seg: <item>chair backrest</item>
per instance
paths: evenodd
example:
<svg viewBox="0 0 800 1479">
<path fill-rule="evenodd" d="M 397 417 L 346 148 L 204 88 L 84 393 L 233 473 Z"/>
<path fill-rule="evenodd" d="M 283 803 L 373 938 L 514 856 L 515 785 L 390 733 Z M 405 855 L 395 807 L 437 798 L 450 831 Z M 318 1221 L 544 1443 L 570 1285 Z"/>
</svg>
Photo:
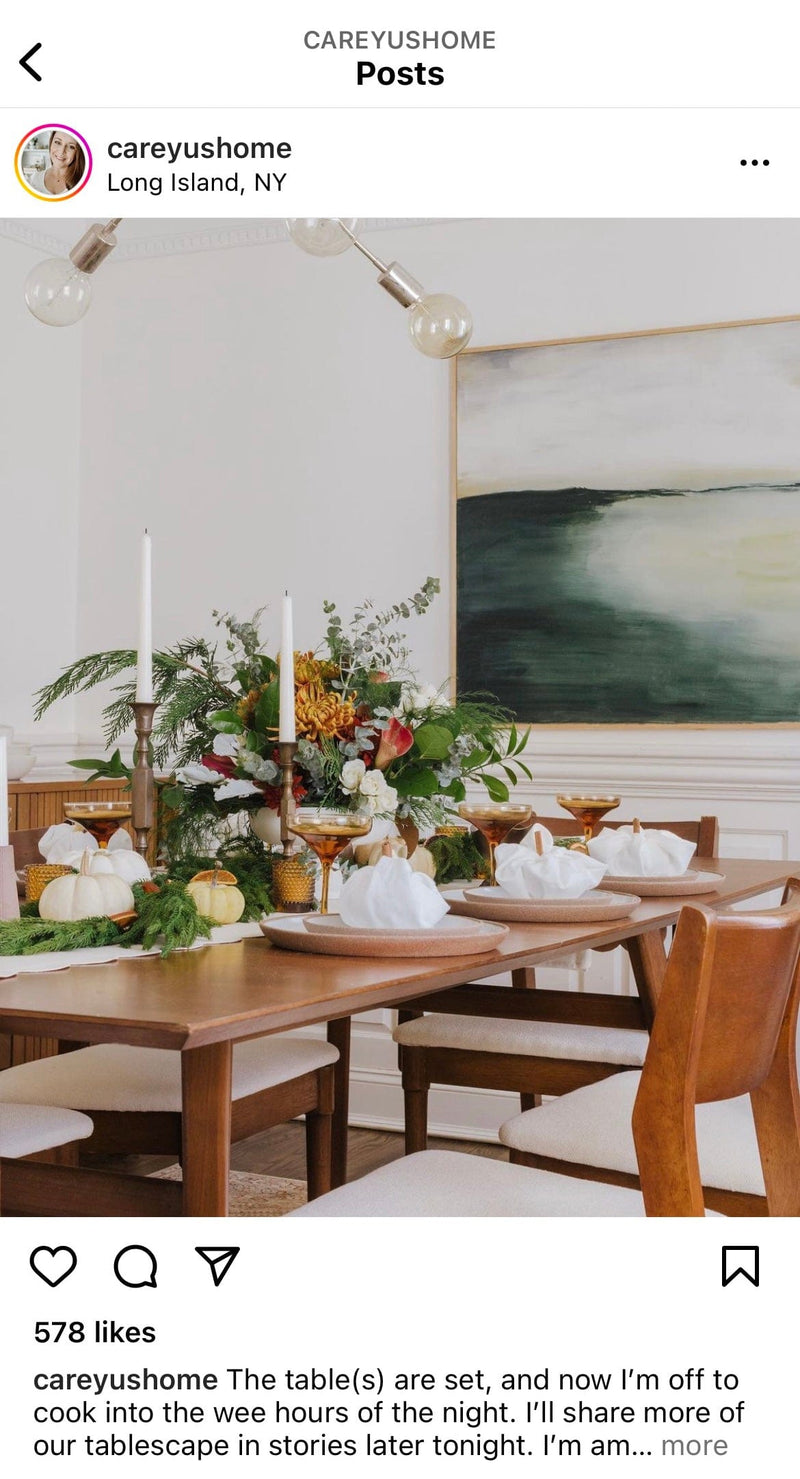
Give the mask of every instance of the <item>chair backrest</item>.
<svg viewBox="0 0 800 1479">
<path fill-rule="evenodd" d="M 683 907 L 667 967 L 633 1115 L 633 1131 L 647 1215 L 704 1215 L 695 1130 L 695 1105 L 750 1094 L 764 1174 L 770 1215 L 800 1215 L 800 1098 L 795 1047 L 800 990 L 800 880 L 790 880 L 782 908 L 753 914 L 716 913 L 700 905 Z"/>
<path fill-rule="evenodd" d="M 32 863 L 42 863 L 42 858 L 38 844 L 47 828 L 10 831 L 9 842 L 14 851 L 15 868 L 18 870 Z"/>
<path fill-rule="evenodd" d="M 713 858 L 717 856 L 719 837 L 719 824 L 716 816 L 702 816 L 697 821 L 642 821 L 645 829 L 669 830 L 684 839 L 695 843 L 695 854 L 702 858 Z M 540 817 L 535 818 L 555 836 L 560 837 L 577 835 L 581 829 L 574 819 L 567 817 Z M 632 823 L 605 817 L 597 830 L 608 828 L 616 829 Z M 515 832 L 512 840 L 518 840 Z"/>
</svg>

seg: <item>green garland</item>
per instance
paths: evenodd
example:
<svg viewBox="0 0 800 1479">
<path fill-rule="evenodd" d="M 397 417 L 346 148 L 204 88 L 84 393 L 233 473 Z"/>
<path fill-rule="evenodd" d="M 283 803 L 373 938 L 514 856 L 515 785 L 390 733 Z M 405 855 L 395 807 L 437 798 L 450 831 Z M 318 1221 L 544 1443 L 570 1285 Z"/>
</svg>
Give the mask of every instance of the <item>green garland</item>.
<svg viewBox="0 0 800 1479">
<path fill-rule="evenodd" d="M 0 956 L 26 955 L 112 945 L 120 942 L 122 933 L 118 925 L 108 918 L 94 918 L 71 922 L 47 921 L 29 914 L 19 920 L 0 921 Z"/>
<path fill-rule="evenodd" d="M 130 946 L 139 945 L 148 950 L 160 943 L 163 957 L 178 949 L 190 947 L 197 939 L 208 939 L 215 922 L 199 913 L 186 885 L 198 871 L 211 870 L 218 861 L 234 873 L 245 900 L 244 921 L 256 920 L 274 911 L 271 895 L 271 858 L 261 843 L 255 840 L 234 842 L 212 857 L 184 856 L 171 865 L 169 878 L 155 879 L 156 887 L 133 884 L 136 918 L 124 928 L 107 918 L 95 918 L 72 922 L 47 921 L 40 918 L 38 902 L 22 904 L 20 920 L 0 921 L 0 956 L 27 955 L 112 945 Z"/>
<path fill-rule="evenodd" d="M 481 849 L 479 832 L 460 829 L 450 835 L 434 835 L 424 844 L 433 856 L 436 866 L 436 881 L 438 885 L 445 885 L 454 881 L 488 876 L 488 861 Z"/>
</svg>

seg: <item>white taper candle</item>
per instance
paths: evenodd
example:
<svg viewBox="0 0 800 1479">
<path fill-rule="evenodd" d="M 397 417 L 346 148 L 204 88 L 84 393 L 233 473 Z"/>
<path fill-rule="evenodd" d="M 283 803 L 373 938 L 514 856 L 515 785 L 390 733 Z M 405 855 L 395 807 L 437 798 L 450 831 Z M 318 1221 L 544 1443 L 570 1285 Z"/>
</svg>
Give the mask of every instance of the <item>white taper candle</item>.
<svg viewBox="0 0 800 1479">
<path fill-rule="evenodd" d="M 282 601 L 282 631 L 280 655 L 280 681 L 279 742 L 294 742 L 296 738 L 295 704 L 294 655 L 292 602 L 287 591 Z"/>
<path fill-rule="evenodd" d="M 136 701 L 153 703 L 152 642 L 152 541 L 146 529 L 142 537 L 139 597 L 139 626 L 136 689 Z"/>
</svg>

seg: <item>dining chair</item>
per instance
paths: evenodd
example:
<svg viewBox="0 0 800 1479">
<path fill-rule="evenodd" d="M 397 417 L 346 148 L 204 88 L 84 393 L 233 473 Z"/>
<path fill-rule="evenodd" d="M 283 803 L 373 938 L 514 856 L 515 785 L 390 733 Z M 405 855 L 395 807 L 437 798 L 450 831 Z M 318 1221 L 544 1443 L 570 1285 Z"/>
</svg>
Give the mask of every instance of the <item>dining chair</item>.
<svg viewBox="0 0 800 1479">
<path fill-rule="evenodd" d="M 703 906 L 686 906 L 681 914 L 643 1070 L 622 1075 L 632 1085 L 632 1140 L 640 1178 L 604 1176 L 605 1157 L 595 1167 L 535 1159 L 517 1149 L 523 1131 L 555 1110 L 576 1145 L 589 1130 L 601 1144 L 613 1140 L 616 1078 L 604 1080 L 509 1122 L 500 1134 L 506 1144 L 514 1142 L 511 1164 L 456 1152 L 420 1152 L 403 1157 L 289 1215 L 298 1216 L 706 1216 L 706 1206 L 721 1212 L 720 1197 L 702 1187 L 698 1137 L 722 1162 L 748 1157 L 739 1118 L 723 1114 L 743 1094 L 750 1094 L 757 1147 L 769 1216 L 800 1216 L 800 1113 L 795 1046 L 800 985 L 800 882 L 790 884 L 788 906 L 756 915 L 718 915 Z M 704 1130 L 700 1121 L 708 1110 L 722 1111 Z"/>
<path fill-rule="evenodd" d="M 673 1215 L 676 1204 L 694 1216 L 704 1204 L 727 1215 L 800 1215 L 800 1096 L 798 1092 L 797 1025 L 800 996 L 800 878 L 789 881 L 782 908 L 761 913 L 716 913 L 700 905 L 683 907 L 669 960 L 643 1070 L 625 1072 L 507 1121 L 499 1132 L 514 1164 L 632 1188 L 642 1186 L 649 1215 Z"/>
<path fill-rule="evenodd" d="M 581 993 L 581 1023 L 572 1022 L 574 993 L 546 988 L 534 991 L 536 979 L 533 969 L 518 969 L 511 972 L 511 989 L 480 983 L 454 989 L 445 998 L 432 995 L 416 1002 L 412 1011 L 402 1010 L 393 1037 L 398 1044 L 405 1108 L 405 1142 L 407 1155 L 427 1148 L 428 1095 L 432 1083 L 519 1093 L 523 1111 L 539 1106 L 542 1096 L 561 1095 L 642 1065 L 649 1039 L 640 1001 L 604 993 Z M 647 822 L 648 827 L 667 829 L 694 843 L 697 857 L 716 857 L 719 832 L 717 817 L 703 816 L 699 820 L 679 822 Z M 573 836 L 576 823 L 568 818 L 537 818 L 556 836 Z M 603 824 L 614 829 L 627 824 L 608 820 Z"/>
<path fill-rule="evenodd" d="M 103 1043 L 0 1071 L 0 1109 L 31 1102 L 92 1115 L 83 1150 L 108 1155 L 156 1154 L 182 1156 L 181 1055 L 172 1050 Z M 338 1049 L 324 1041 L 284 1033 L 237 1043 L 233 1051 L 231 1143 L 237 1142 L 304 1114 L 305 1118 L 308 1196 L 313 1199 L 331 1186 L 331 1128 L 334 1099 L 333 1076 Z"/>
<path fill-rule="evenodd" d="M 85 1115 L 68 1110 L 35 1104 L 20 1103 L 6 1105 L 0 1103 L 0 1211 L 2 1211 L 2 1160 L 26 1159 L 68 1165 L 77 1164 L 79 1142 L 88 1138 L 92 1132 L 92 1120 Z"/>
</svg>

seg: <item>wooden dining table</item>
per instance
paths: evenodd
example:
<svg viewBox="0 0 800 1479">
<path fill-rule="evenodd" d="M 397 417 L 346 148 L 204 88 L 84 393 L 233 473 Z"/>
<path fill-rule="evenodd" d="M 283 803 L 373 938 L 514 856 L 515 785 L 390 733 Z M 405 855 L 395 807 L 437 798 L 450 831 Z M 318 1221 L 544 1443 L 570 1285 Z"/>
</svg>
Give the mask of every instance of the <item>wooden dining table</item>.
<svg viewBox="0 0 800 1479">
<path fill-rule="evenodd" d="M 109 965 L 82 965 L 46 974 L 22 974 L 0 982 L 0 1031 L 84 1043 L 117 1043 L 173 1050 L 181 1054 L 183 1143 L 181 1183 L 95 1170 L 2 1161 L 2 1186 L 4 1211 L 76 1214 L 225 1216 L 228 1210 L 232 1050 L 237 1041 L 327 1022 L 329 1039 L 338 1046 L 337 1089 L 339 1131 L 333 1181 L 341 1182 L 345 1171 L 350 1017 L 372 1009 L 414 1004 L 435 992 L 442 1003 L 467 1002 L 472 981 L 527 968 L 580 950 L 624 944 L 631 958 L 638 997 L 543 989 L 526 994 L 525 1017 L 606 1026 L 648 1027 L 655 1012 L 666 962 L 664 935 L 685 904 L 696 902 L 720 908 L 776 890 L 800 872 L 800 862 L 696 859 L 692 866 L 725 874 L 718 892 L 697 897 L 677 896 L 645 899 L 629 918 L 602 924 L 512 925 L 498 949 L 486 954 L 444 958 L 352 958 L 302 954 L 275 947 L 262 937 L 161 957 L 134 958 Z M 495 1015 L 513 1016 L 515 991 L 497 985 Z"/>
</svg>

